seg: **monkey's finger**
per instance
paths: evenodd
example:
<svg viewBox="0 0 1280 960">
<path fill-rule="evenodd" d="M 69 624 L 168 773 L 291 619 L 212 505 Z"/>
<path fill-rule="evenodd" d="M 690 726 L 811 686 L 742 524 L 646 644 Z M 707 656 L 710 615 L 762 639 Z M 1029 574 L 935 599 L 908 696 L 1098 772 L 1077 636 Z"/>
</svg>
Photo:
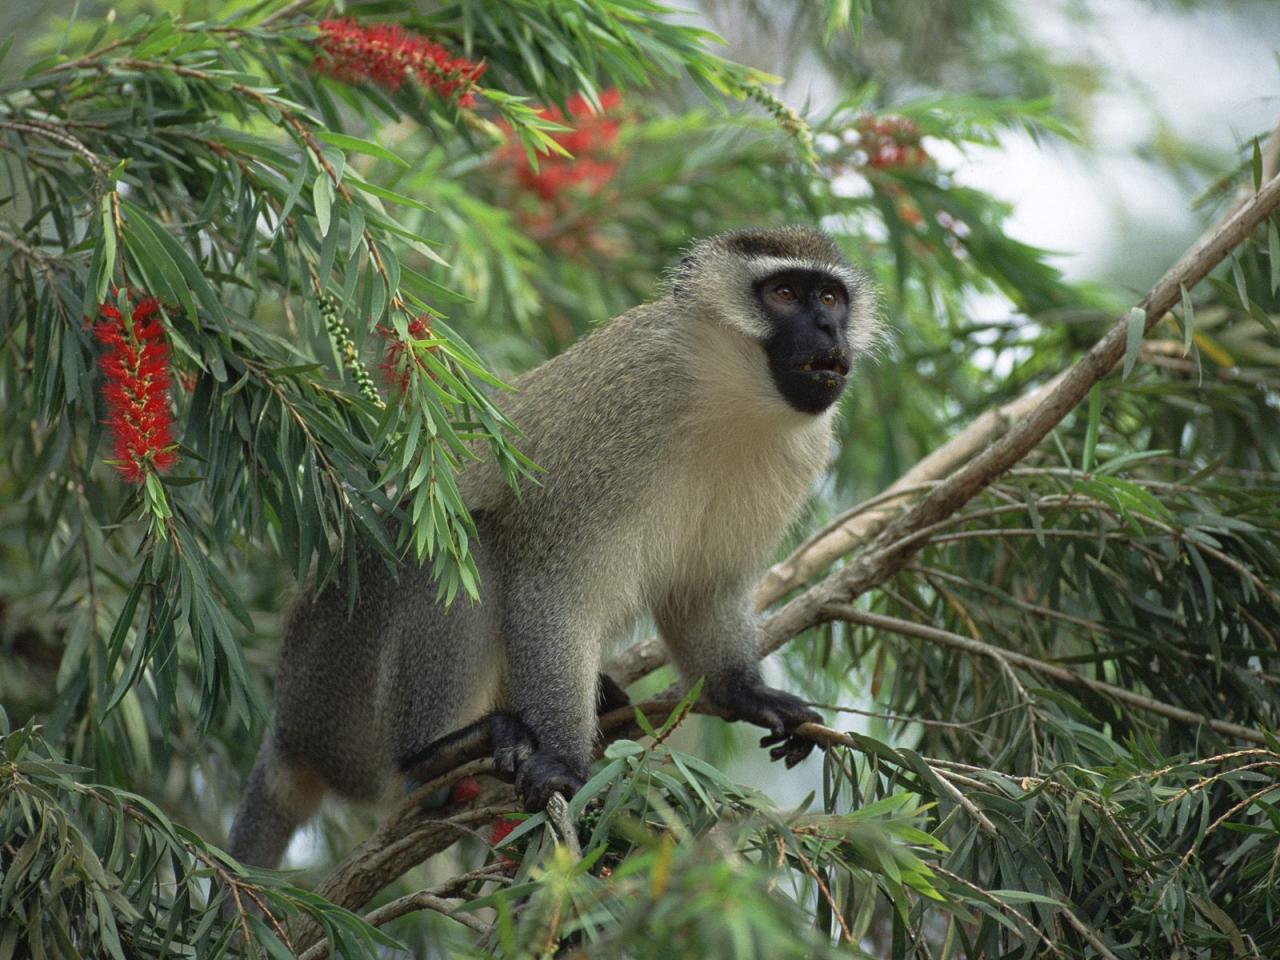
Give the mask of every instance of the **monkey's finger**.
<svg viewBox="0 0 1280 960">
<path fill-rule="evenodd" d="M 767 728 L 772 736 L 786 736 L 788 724 L 783 716 L 778 712 L 770 708 L 764 708 L 752 721 L 760 726 Z"/>
<path fill-rule="evenodd" d="M 786 741 L 787 737 L 790 736 L 786 731 L 775 731 L 771 733 L 767 733 L 762 737 L 760 737 L 760 748 L 767 750 L 767 749 Z"/>
<path fill-rule="evenodd" d="M 793 737 L 790 742 L 784 765 L 790 770 L 805 759 L 813 752 L 816 745 L 814 741 L 798 737 Z"/>
<path fill-rule="evenodd" d="M 822 724 L 824 721 L 822 715 L 800 704 L 796 709 L 788 711 L 785 717 L 785 722 L 788 730 L 792 730 L 805 723 L 813 723 Z"/>
<path fill-rule="evenodd" d="M 812 751 L 815 744 L 811 741 L 789 734 L 770 751 L 770 758 L 774 761 L 782 760 L 788 769 L 792 768 L 808 756 Z"/>
<path fill-rule="evenodd" d="M 783 742 L 791 736 L 784 731 L 776 731 L 767 734 L 760 739 L 759 744 L 760 748 L 767 748 Z"/>
<path fill-rule="evenodd" d="M 505 748 L 494 751 L 494 757 L 495 771 L 503 779 L 511 782 L 516 775 L 519 767 L 519 760 L 516 748 Z"/>
</svg>

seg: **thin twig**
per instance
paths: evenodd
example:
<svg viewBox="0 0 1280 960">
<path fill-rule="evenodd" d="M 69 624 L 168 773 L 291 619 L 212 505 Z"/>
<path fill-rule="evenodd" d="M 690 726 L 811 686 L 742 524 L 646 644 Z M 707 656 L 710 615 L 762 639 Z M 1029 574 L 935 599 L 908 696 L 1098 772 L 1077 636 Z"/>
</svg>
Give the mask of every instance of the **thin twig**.
<svg viewBox="0 0 1280 960">
<path fill-rule="evenodd" d="M 1065 667 L 931 626 L 861 610 L 847 604 L 832 603 L 823 608 L 823 614 L 827 617 L 891 632 L 989 658 L 1006 665 L 1014 665 L 1046 675 L 1068 685 L 1084 687 L 1143 710 L 1186 723 L 1206 726 L 1221 734 L 1265 746 L 1267 741 L 1261 732 L 1241 725 L 1208 717 L 1134 692 L 1118 686 L 1086 677 Z"/>
<path fill-rule="evenodd" d="M 835 901 L 828 887 L 812 863 L 798 850 L 791 850 L 792 854 L 800 863 L 805 872 L 813 879 L 820 893 L 839 926 L 842 942 L 850 944 L 854 942 L 841 910 Z"/>
<path fill-rule="evenodd" d="M 1003 715 L 1025 709 L 1025 704 L 1019 703 L 1001 708 L 967 721 L 943 721 L 881 711 L 873 711 L 808 700 L 809 705 L 831 712 L 857 715 L 907 725 L 915 724 L 925 727 L 971 731 L 975 728 L 984 726 L 991 720 Z"/>
<path fill-rule="evenodd" d="M 1000 832 L 984 813 L 955 786 L 948 777 L 938 775 L 937 780 L 943 787 L 945 791 L 979 826 L 992 839 L 999 839 Z"/>
<path fill-rule="evenodd" d="M 499 864 L 491 864 L 483 868 L 450 878 L 445 883 L 398 898 L 366 914 L 363 919 L 372 926 L 381 926 L 406 914 L 424 909 L 434 910 L 452 918 L 482 934 L 489 933 L 489 926 L 469 912 L 461 910 L 448 902 L 448 898 L 456 898 L 459 891 L 474 881 L 506 883 L 507 879 Z M 323 960 L 330 954 L 331 945 L 327 938 L 309 947 L 298 960 Z"/>
<path fill-rule="evenodd" d="M 546 813 L 560 841 L 565 847 L 574 862 L 580 861 L 582 857 L 582 852 L 575 824 L 569 816 L 568 803 L 564 796 L 558 791 L 553 792 L 546 806 Z"/>
<path fill-rule="evenodd" d="M 1059 909 L 1072 927 L 1076 929 L 1099 954 L 1107 960 L 1119 960 L 1116 956 L 1103 942 L 1096 932 L 1086 925 L 1064 904 L 1060 904 Z"/>
</svg>

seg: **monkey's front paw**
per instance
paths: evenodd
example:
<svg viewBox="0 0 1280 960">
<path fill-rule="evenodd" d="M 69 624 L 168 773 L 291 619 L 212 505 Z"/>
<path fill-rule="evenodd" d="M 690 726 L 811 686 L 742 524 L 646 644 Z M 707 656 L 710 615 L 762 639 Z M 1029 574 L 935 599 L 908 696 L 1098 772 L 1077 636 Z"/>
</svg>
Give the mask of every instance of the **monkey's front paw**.
<svg viewBox="0 0 1280 960">
<path fill-rule="evenodd" d="M 770 756 L 773 760 L 783 759 L 787 768 L 793 767 L 807 757 L 817 745 L 814 741 L 792 732 L 803 723 L 821 723 L 824 718 L 798 697 L 781 690 L 758 684 L 732 690 L 728 696 L 718 698 L 716 702 L 728 712 L 730 719 L 743 720 L 769 729 L 771 733 L 760 740 L 760 747 L 771 747 Z"/>
<path fill-rule="evenodd" d="M 530 755 L 520 767 L 516 777 L 516 787 L 524 799 L 526 810 L 530 812 L 542 812 L 553 793 L 559 792 L 568 800 L 585 782 L 585 775 L 578 765 L 564 756 L 547 751 L 539 750 Z"/>
<path fill-rule="evenodd" d="M 523 766 L 537 750 L 537 742 L 533 732 L 520 720 L 511 714 L 495 714 L 491 722 L 492 752 L 496 774 L 509 782 L 514 780 Z"/>
</svg>

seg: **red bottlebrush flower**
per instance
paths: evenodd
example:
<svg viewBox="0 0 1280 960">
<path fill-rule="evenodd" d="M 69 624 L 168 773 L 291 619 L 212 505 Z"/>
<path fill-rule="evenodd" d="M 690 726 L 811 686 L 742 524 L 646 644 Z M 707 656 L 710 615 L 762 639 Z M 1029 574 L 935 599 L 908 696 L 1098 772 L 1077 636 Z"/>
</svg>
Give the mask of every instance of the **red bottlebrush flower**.
<svg viewBox="0 0 1280 960">
<path fill-rule="evenodd" d="M 473 777 L 465 777 L 453 785 L 450 796 L 453 803 L 460 804 L 469 802 L 480 795 L 481 788 L 477 779 Z"/>
<path fill-rule="evenodd" d="M 387 347 L 379 367 L 389 390 L 397 397 L 403 397 L 407 391 L 414 367 L 425 370 L 427 365 L 393 329 L 379 326 L 378 332 L 388 340 Z M 432 336 L 428 314 L 421 314 L 407 324 L 409 333 L 414 339 L 424 339 Z"/>
<path fill-rule="evenodd" d="M 361 24 L 350 18 L 320 20 L 320 53 L 315 62 L 317 68 L 344 82 L 370 82 L 394 93 L 411 77 L 447 100 L 460 92 L 458 104 L 467 108 L 474 104 L 474 88 L 487 65 L 451 56 L 443 46 L 394 24 Z"/>
<path fill-rule="evenodd" d="M 543 201 L 553 201 L 568 189 L 575 189 L 590 196 L 598 194 L 616 174 L 619 167 L 615 142 L 620 131 L 620 123 L 616 116 L 621 103 L 621 93 L 615 89 L 603 91 L 599 98 L 601 111 L 595 114 L 584 97 L 579 93 L 568 100 L 565 112 L 554 106 L 539 110 L 539 116 L 575 128 L 569 131 L 553 135 L 553 139 L 573 156 L 550 155 L 539 158 L 538 170 L 534 170 L 524 150 L 516 143 L 509 144 L 503 154 L 515 169 L 517 181 L 522 188 L 537 194 Z"/>
<path fill-rule="evenodd" d="M 500 817 L 491 823 L 489 831 L 489 841 L 492 846 L 498 847 L 506 838 L 522 821 L 505 817 Z M 504 853 L 499 853 L 499 859 L 506 868 L 514 868 L 517 862 L 510 856 Z"/>
<path fill-rule="evenodd" d="M 853 126 L 858 135 L 860 149 L 865 155 L 864 165 L 876 169 L 914 169 L 925 165 L 930 158 L 921 145 L 922 135 L 914 122 L 907 118 L 894 115 L 877 116 L 868 114 L 859 118 Z"/>
<path fill-rule="evenodd" d="M 601 201 L 620 169 L 622 157 L 617 142 L 623 118 L 620 91 L 611 88 L 599 94 L 600 112 L 595 114 L 581 94 L 570 97 L 563 110 L 552 106 L 539 111 L 539 116 L 574 128 L 551 136 L 572 155 L 567 157 L 556 154 L 540 156 L 536 171 L 520 143 L 513 138 L 495 154 L 495 164 L 503 171 L 515 195 L 517 219 L 530 236 L 568 256 L 588 250 L 603 250 L 608 244 L 603 234 L 579 211 L 583 200 L 594 200 L 593 211 L 606 206 Z"/>
<path fill-rule="evenodd" d="M 499 845 L 519 824 L 520 821 L 503 817 L 494 820 L 490 827 L 489 836 L 490 843 L 495 846 Z"/>
<path fill-rule="evenodd" d="M 127 482 L 142 484 L 150 471 L 164 472 L 178 460 L 173 448 L 168 349 L 159 317 L 159 303 L 154 297 L 143 297 L 134 306 L 130 292 L 125 299 L 132 306 L 127 316 L 112 304 L 104 303 L 99 308 L 99 321 L 93 326 L 95 337 L 108 348 L 99 358 L 99 366 L 106 381 L 103 392 L 107 415 L 105 422 L 110 428 L 114 441 L 114 466 Z"/>
</svg>

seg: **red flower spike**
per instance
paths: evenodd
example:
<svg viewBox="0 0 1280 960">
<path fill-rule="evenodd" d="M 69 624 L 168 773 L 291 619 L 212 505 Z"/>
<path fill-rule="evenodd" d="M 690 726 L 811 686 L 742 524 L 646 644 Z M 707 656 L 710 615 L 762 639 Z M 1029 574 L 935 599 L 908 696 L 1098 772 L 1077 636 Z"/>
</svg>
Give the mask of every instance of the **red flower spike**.
<svg viewBox="0 0 1280 960">
<path fill-rule="evenodd" d="M 154 297 L 145 297 L 132 306 L 133 293 L 126 293 L 126 301 L 132 305 L 127 318 L 114 305 L 103 303 L 99 309 L 99 320 L 93 327 L 95 337 L 107 348 L 97 361 L 105 380 L 103 392 L 107 416 L 105 420 L 113 437 L 113 465 L 128 483 L 142 484 L 150 472 L 163 472 L 175 464 L 172 417 L 169 399 L 170 379 L 168 350 L 163 327 L 158 318 L 159 304 Z"/>
<path fill-rule="evenodd" d="M 423 86 L 448 99 L 461 92 L 457 99 L 459 107 L 472 107 L 475 101 L 474 88 L 487 65 L 452 57 L 444 47 L 395 24 L 377 24 L 363 25 L 349 18 L 323 20 L 319 22 L 321 55 L 314 61 L 317 68 L 344 82 L 368 82 L 395 93 L 410 78 L 417 79 Z"/>
<path fill-rule="evenodd" d="M 397 398 L 402 398 L 407 391 L 415 365 L 419 370 L 426 370 L 426 363 L 422 358 L 417 356 L 407 343 L 399 338 L 394 329 L 378 326 L 378 333 L 389 341 L 383 358 L 379 365 L 388 388 Z M 432 336 L 428 314 L 421 314 L 408 323 L 408 332 L 413 339 L 425 339 Z"/>
<path fill-rule="evenodd" d="M 921 145 L 922 136 L 917 125 L 908 118 L 894 115 L 877 116 L 866 113 L 853 124 L 859 136 L 860 148 L 866 156 L 865 165 L 877 169 L 915 169 L 926 165 L 930 158 Z"/>
<path fill-rule="evenodd" d="M 473 777 L 465 777 L 453 785 L 451 792 L 451 801 L 456 804 L 462 804 L 472 801 L 481 794 L 481 788 L 477 779 Z"/>
<path fill-rule="evenodd" d="M 546 201 L 552 201 L 571 188 L 592 197 L 601 192 L 618 172 L 615 142 L 620 131 L 620 122 L 614 117 L 621 103 L 621 92 L 610 88 L 599 95 L 600 113 L 593 113 L 588 101 L 579 93 L 567 100 L 565 112 L 554 106 L 539 110 L 539 117 L 575 128 L 551 136 L 573 156 L 550 155 L 539 158 L 537 171 L 533 169 L 523 148 L 517 143 L 511 143 L 503 152 L 504 159 L 514 167 L 518 184 Z"/>
<path fill-rule="evenodd" d="M 489 831 L 489 843 L 497 848 L 522 821 L 505 817 L 500 817 L 491 823 Z M 515 868 L 516 862 L 511 856 L 504 853 L 499 853 L 499 860 L 507 869 Z"/>
<path fill-rule="evenodd" d="M 515 828 L 518 825 L 519 821 L 503 817 L 493 821 L 490 827 L 489 835 L 490 843 L 495 846 L 499 845 Z"/>
</svg>

